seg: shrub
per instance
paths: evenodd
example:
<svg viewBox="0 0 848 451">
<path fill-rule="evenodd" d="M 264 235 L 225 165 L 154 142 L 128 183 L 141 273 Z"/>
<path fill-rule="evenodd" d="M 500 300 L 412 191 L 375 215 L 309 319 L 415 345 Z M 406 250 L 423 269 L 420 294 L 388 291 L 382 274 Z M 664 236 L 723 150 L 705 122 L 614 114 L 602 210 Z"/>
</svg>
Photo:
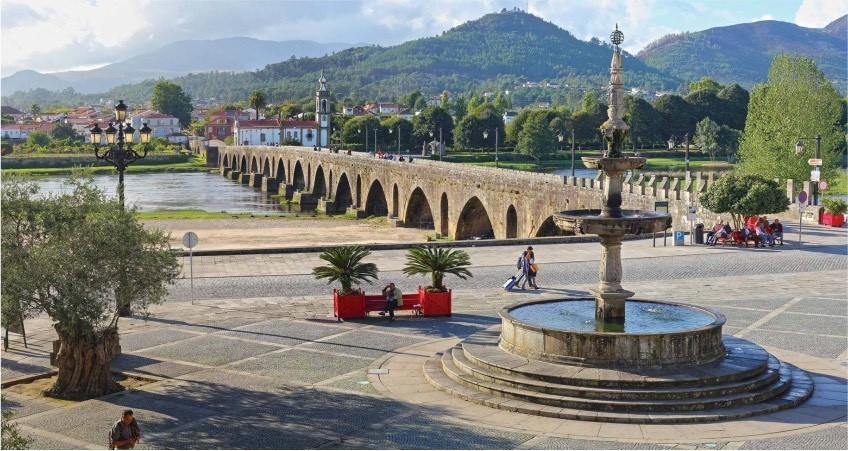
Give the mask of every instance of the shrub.
<svg viewBox="0 0 848 451">
<path fill-rule="evenodd" d="M 822 199 L 822 204 L 824 207 L 826 212 L 830 214 L 845 214 L 848 209 L 848 203 L 844 200 L 840 198 L 834 197 L 826 197 Z"/>
</svg>

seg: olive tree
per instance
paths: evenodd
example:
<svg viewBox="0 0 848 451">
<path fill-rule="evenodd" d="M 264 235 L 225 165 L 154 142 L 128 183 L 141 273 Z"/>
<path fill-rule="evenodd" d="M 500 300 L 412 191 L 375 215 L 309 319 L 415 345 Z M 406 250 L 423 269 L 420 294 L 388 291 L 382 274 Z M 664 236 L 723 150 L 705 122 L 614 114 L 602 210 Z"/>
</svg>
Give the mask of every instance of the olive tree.
<svg viewBox="0 0 848 451">
<path fill-rule="evenodd" d="M 735 228 L 741 228 L 744 217 L 783 212 L 789 208 L 789 200 L 785 192 L 781 190 L 777 182 L 757 175 L 738 175 L 734 173 L 727 173 L 714 182 L 707 190 L 701 198 L 701 204 L 706 208 L 716 213 L 729 213 L 733 219 Z"/>
<path fill-rule="evenodd" d="M 39 195 L 37 185 L 26 178 L 7 176 L 2 185 L 2 279 L 3 315 L 15 313 L 8 309 L 15 305 L 27 315 L 45 314 L 50 317 L 61 344 L 57 355 L 58 377 L 50 393 L 56 397 L 79 400 L 102 396 L 122 389 L 111 377 L 111 364 L 118 337 L 119 310 L 115 299 L 128 299 L 136 310 L 145 311 L 149 305 L 161 302 L 166 294 L 166 287 L 178 276 L 178 262 L 169 249 L 169 236 L 162 231 L 144 229 L 136 218 L 133 209 L 123 210 L 119 204 L 94 186 L 91 179 L 77 174 L 69 178 L 67 190 L 59 194 Z"/>
</svg>

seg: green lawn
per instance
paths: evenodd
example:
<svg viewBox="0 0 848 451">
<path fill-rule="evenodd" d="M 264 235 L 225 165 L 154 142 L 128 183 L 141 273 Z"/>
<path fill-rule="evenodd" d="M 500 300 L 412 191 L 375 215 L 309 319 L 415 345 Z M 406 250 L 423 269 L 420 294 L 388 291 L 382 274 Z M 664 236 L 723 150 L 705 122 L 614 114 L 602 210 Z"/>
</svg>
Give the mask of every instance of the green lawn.
<svg viewBox="0 0 848 451">
<path fill-rule="evenodd" d="M 125 173 L 139 174 L 144 173 L 175 172 L 197 172 L 214 171 L 217 169 L 206 166 L 206 162 L 204 157 L 200 155 L 192 155 L 189 161 L 185 162 L 150 164 L 143 164 L 144 160 L 140 160 L 133 164 L 127 167 Z M 80 166 L 67 166 L 65 167 L 34 167 L 7 169 L 1 170 L 5 174 L 23 174 L 37 176 L 56 176 L 69 175 L 75 168 Z M 114 174 L 118 172 L 112 165 L 92 166 L 81 166 L 87 168 L 92 174 Z"/>
</svg>

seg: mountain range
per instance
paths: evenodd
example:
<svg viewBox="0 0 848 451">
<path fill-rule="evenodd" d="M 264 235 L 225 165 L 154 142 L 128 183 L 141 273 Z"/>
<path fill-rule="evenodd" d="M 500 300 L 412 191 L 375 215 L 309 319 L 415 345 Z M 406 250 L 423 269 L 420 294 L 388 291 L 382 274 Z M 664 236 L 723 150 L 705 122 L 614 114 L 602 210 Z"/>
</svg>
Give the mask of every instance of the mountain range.
<svg viewBox="0 0 848 451">
<path fill-rule="evenodd" d="M 85 75 L 98 75 L 102 91 L 117 74 L 133 73 L 148 80 L 115 87 L 106 95 L 134 102 L 147 102 L 158 77 L 173 78 L 192 98 L 215 98 L 221 101 L 246 100 L 252 90 L 263 90 L 270 102 L 312 96 L 319 71 L 325 69 L 334 95 L 339 99 L 390 99 L 417 89 L 425 93 L 511 90 L 516 95 L 526 94 L 519 87 L 526 81 L 544 81 L 572 89 L 544 89 L 534 94 L 555 102 L 593 90 L 600 92 L 608 81 L 611 46 L 598 40 L 581 41 L 569 32 L 540 18 L 518 10 L 503 10 L 454 27 L 438 36 L 418 39 L 390 47 L 370 46 L 351 47 L 346 44 L 318 44 L 305 41 L 270 42 L 246 38 L 233 38 L 214 41 L 181 41 L 149 53 L 95 70 L 62 76 L 80 92 L 87 92 L 99 85 Z M 647 89 L 685 92 L 687 83 L 707 75 L 724 84 L 737 83 L 747 88 L 766 79 L 772 57 L 781 52 L 810 56 L 840 91 L 846 92 L 845 68 L 848 16 L 843 16 L 820 30 L 777 21 L 754 22 L 666 36 L 634 55 L 625 53 L 625 86 Z M 2 79 L 3 94 L 22 87 L 13 77 L 30 80 L 29 89 L 38 84 L 48 90 L 62 89 L 58 74 L 18 73 Z M 30 99 L 18 94 L 2 103 L 28 107 Z M 279 49 L 272 56 L 269 48 Z"/>
<path fill-rule="evenodd" d="M 121 61 L 88 71 L 70 71 L 45 74 L 30 70 L 20 71 L 0 80 L 3 95 L 39 88 L 56 91 L 71 87 L 79 93 L 103 93 L 119 85 L 138 82 L 147 79 L 172 78 L 188 74 L 215 71 L 230 71 L 239 72 L 256 70 L 268 64 L 296 57 L 318 57 L 363 44 L 335 43 L 321 43 L 303 40 L 276 41 L 262 40 L 245 37 L 234 37 L 212 40 L 181 40 Z"/>
</svg>

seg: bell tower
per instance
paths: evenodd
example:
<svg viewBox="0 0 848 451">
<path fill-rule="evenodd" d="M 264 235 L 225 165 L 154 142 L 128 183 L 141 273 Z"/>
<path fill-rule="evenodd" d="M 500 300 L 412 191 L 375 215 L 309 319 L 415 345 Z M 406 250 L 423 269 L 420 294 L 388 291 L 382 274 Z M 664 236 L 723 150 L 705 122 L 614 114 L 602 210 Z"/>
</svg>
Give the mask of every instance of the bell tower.
<svg viewBox="0 0 848 451">
<path fill-rule="evenodd" d="M 316 120 L 318 124 L 317 138 L 316 142 L 319 147 L 329 147 L 331 132 L 331 122 L 330 93 L 326 85 L 326 79 L 324 75 L 324 70 L 322 67 L 321 75 L 318 82 L 318 88 L 316 92 Z"/>
</svg>

